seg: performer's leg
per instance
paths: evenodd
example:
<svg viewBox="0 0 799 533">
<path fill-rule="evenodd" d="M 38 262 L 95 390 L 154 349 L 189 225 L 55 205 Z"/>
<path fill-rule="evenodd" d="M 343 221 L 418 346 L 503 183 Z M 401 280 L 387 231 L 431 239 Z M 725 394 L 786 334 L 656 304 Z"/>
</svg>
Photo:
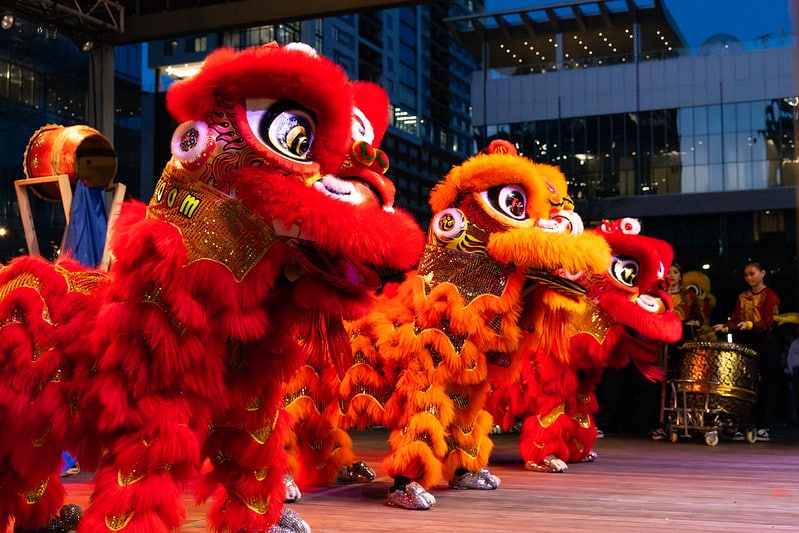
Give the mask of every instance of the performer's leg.
<svg viewBox="0 0 799 533">
<path fill-rule="evenodd" d="M 445 464 L 445 475 L 453 488 L 464 489 L 496 489 L 500 483 L 499 478 L 488 471 L 487 466 L 493 443 L 489 436 L 492 423 L 492 416 L 482 409 L 491 386 L 485 382 L 476 385 L 461 387 L 456 391 L 451 391 L 449 395 L 454 404 L 455 410 L 454 422 L 449 426 L 449 443 L 450 447 Z"/>
<path fill-rule="evenodd" d="M 261 530 L 265 531 L 280 521 L 285 495 L 284 477 L 286 470 L 285 433 L 289 418 L 273 414 L 262 419 L 260 425 L 244 431 L 242 420 L 217 421 L 210 436 L 208 450 L 215 468 L 204 478 L 198 500 L 210 496 L 217 483 L 221 483 L 223 491 L 217 494 L 208 517 L 210 529 L 217 531 Z"/>
<path fill-rule="evenodd" d="M 407 373 L 399 380 L 397 390 L 387 405 L 387 417 L 391 431 L 389 439 L 391 451 L 383 462 L 383 470 L 396 480 L 389 493 L 389 505 L 413 509 L 427 509 L 435 503 L 435 498 L 427 491 L 443 478 L 443 461 L 449 451 L 444 428 L 450 424 L 454 415 L 452 401 L 440 385 L 431 385 L 424 376 Z"/>
</svg>

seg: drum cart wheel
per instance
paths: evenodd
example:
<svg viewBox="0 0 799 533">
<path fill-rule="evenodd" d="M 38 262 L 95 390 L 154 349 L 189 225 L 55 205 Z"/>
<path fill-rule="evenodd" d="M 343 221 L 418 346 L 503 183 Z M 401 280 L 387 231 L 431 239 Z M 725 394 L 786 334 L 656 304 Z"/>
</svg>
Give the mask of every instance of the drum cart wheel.
<svg viewBox="0 0 799 533">
<path fill-rule="evenodd" d="M 756 443 L 757 439 L 756 429 L 751 427 L 746 429 L 745 435 L 745 439 L 748 443 L 752 444 Z"/>
<path fill-rule="evenodd" d="M 719 433 L 715 430 L 710 430 L 705 433 L 704 437 L 705 443 L 709 446 L 716 446 L 719 442 Z"/>
<path fill-rule="evenodd" d="M 676 431 L 672 430 L 670 433 L 670 442 L 674 443 L 678 442 L 679 438 L 679 433 Z"/>
</svg>

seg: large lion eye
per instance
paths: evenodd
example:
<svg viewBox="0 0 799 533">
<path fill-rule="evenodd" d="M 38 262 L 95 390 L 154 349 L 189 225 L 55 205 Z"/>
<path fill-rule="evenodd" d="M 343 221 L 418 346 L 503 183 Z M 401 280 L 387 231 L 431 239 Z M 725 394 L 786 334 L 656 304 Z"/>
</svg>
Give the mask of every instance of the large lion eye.
<svg viewBox="0 0 799 533">
<path fill-rule="evenodd" d="M 525 191 L 520 185 L 504 185 L 491 188 L 481 193 L 482 198 L 494 209 L 500 214 L 515 221 L 522 221 L 527 220 L 527 200 Z"/>
<path fill-rule="evenodd" d="M 371 123 L 362 111 L 358 108 L 354 108 L 353 111 L 352 136 L 353 141 L 364 141 L 371 145 L 374 141 L 375 137 L 373 128 Z"/>
<path fill-rule="evenodd" d="M 639 266 L 638 261 L 632 258 L 621 256 L 623 257 L 614 257 L 610 267 L 610 273 L 613 278 L 624 286 L 632 288 L 636 286 L 639 272 Z"/>
<path fill-rule="evenodd" d="M 316 122 L 313 113 L 294 102 L 286 100 L 278 101 L 263 99 L 246 100 L 246 114 L 248 123 L 252 132 L 258 141 L 268 148 L 283 156 L 299 162 L 309 162 L 311 147 L 313 143 L 316 126 Z"/>
</svg>

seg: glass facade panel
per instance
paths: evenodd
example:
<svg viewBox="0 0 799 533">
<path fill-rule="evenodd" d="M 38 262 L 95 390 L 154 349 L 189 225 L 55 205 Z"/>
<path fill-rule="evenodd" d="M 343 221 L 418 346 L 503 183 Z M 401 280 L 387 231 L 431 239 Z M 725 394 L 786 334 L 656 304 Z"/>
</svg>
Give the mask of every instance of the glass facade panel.
<svg viewBox="0 0 799 533">
<path fill-rule="evenodd" d="M 652 194 L 695 193 L 746 190 L 794 184 L 797 171 L 794 162 L 794 109 L 782 100 L 767 101 L 584 117 L 490 126 L 486 130 L 486 139 L 478 135 L 478 147 L 495 138 L 504 138 L 517 143 L 521 152 L 534 160 L 559 166 L 569 179 L 575 194 L 605 197 Z"/>
</svg>

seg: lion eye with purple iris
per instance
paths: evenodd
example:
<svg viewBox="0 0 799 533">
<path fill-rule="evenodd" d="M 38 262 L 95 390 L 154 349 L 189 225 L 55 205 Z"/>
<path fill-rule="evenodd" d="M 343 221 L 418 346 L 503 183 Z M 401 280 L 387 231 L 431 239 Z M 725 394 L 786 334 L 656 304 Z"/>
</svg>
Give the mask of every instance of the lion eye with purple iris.
<svg viewBox="0 0 799 533">
<path fill-rule="evenodd" d="M 316 128 L 316 123 L 313 113 L 294 102 L 286 100 L 280 101 L 274 101 L 263 99 L 246 100 L 246 113 L 248 125 L 254 136 L 261 144 L 284 157 L 300 162 L 311 161 L 311 149 Z"/>
<path fill-rule="evenodd" d="M 522 221 L 527 220 L 527 197 L 524 188 L 518 185 L 504 185 L 491 188 L 480 193 L 484 200 L 499 214 L 516 221 Z"/>
</svg>

